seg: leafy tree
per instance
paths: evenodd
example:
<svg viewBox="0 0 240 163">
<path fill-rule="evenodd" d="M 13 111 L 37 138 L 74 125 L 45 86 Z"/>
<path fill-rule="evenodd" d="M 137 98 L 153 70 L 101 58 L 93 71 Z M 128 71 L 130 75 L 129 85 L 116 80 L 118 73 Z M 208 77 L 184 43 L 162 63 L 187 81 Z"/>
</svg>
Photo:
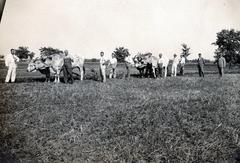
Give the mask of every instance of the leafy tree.
<svg viewBox="0 0 240 163">
<path fill-rule="evenodd" d="M 119 62 L 124 62 L 125 57 L 129 56 L 130 54 L 128 50 L 129 49 L 127 49 L 123 47 L 118 47 L 118 49 L 117 47 L 113 53 L 116 57 Z"/>
<path fill-rule="evenodd" d="M 34 52 L 30 52 L 28 55 L 30 58 L 31 59 L 34 57 L 35 53 Z"/>
<path fill-rule="evenodd" d="M 212 44 L 217 46 L 217 48 L 215 51 L 215 56 L 214 56 L 216 60 L 218 59 L 220 54 L 223 54 L 227 62 L 231 64 L 240 63 L 240 31 L 236 31 L 233 29 L 229 30 L 223 29 L 223 30 L 218 33 L 217 32 L 217 37 L 216 42 L 215 42 Z"/>
<path fill-rule="evenodd" d="M 21 59 L 25 59 L 32 58 L 34 55 L 34 53 L 28 50 L 28 47 L 25 47 L 21 46 L 17 49 L 16 50 L 16 55 Z"/>
<path fill-rule="evenodd" d="M 57 49 L 55 49 L 51 47 L 42 47 L 39 49 L 40 51 L 41 58 L 42 56 L 43 58 L 46 57 L 51 57 L 51 55 L 56 54 L 60 54 L 64 52 L 60 50 L 56 48 Z"/>
<path fill-rule="evenodd" d="M 190 47 L 186 46 L 188 45 L 184 43 L 182 45 L 181 43 L 182 49 L 182 53 L 181 54 L 186 58 L 191 54 L 190 51 Z"/>
</svg>

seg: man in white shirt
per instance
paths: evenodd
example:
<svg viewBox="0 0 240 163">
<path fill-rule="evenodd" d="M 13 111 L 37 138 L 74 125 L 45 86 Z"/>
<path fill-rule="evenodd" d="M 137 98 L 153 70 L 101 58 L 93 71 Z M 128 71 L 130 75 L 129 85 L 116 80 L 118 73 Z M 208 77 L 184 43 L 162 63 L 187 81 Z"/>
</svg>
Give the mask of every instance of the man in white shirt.
<svg viewBox="0 0 240 163">
<path fill-rule="evenodd" d="M 100 52 L 100 71 L 101 81 L 105 83 L 106 81 L 106 71 L 107 61 L 104 56 L 104 52 Z"/>
<path fill-rule="evenodd" d="M 161 52 L 159 55 L 158 65 L 160 77 L 162 77 L 163 75 L 163 70 L 164 68 L 164 77 L 167 77 L 167 73 L 169 61 L 169 59 L 165 57 L 164 58 Z"/>
<path fill-rule="evenodd" d="M 6 75 L 5 83 L 8 83 L 11 79 L 11 82 L 15 82 L 16 76 L 16 70 L 17 66 L 16 62 L 19 62 L 19 58 L 16 55 L 16 51 L 15 49 L 11 49 L 11 54 L 7 54 L 5 57 L 5 64 L 8 68 L 7 77 Z"/>
<path fill-rule="evenodd" d="M 173 63 L 172 62 L 171 76 L 177 76 L 177 69 L 178 61 L 177 56 L 178 55 L 174 54 Z"/>
<path fill-rule="evenodd" d="M 134 63 L 133 60 L 130 55 L 126 57 L 125 56 L 124 62 L 125 60 L 125 64 L 127 71 L 127 79 L 131 78 L 130 77 L 131 65 L 135 64 Z M 125 76 L 124 75 L 124 77 L 125 77 Z"/>
<path fill-rule="evenodd" d="M 180 75 L 183 76 L 184 74 L 185 58 L 184 55 L 181 55 L 180 62 L 179 60 L 180 66 Z"/>
<path fill-rule="evenodd" d="M 109 78 L 116 78 L 116 74 L 117 60 L 114 53 L 113 52 L 112 57 L 109 61 L 110 61 L 109 64 L 111 67 L 110 66 L 110 71 Z"/>
</svg>

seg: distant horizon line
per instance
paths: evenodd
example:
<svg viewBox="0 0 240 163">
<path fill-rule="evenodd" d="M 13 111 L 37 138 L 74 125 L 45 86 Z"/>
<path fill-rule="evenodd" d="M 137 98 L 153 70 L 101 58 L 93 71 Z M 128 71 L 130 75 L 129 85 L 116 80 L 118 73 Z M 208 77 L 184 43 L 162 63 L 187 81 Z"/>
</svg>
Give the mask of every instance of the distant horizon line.
<svg viewBox="0 0 240 163">
<path fill-rule="evenodd" d="M 95 57 L 91 58 L 84 58 L 84 60 L 94 60 L 92 59 L 98 60 L 95 62 L 97 62 L 101 59 L 97 58 L 93 58 Z M 215 61 L 213 57 L 213 59 L 209 59 L 203 58 L 208 61 L 213 62 Z M 0 54 L 0 60 L 4 59 L 5 56 Z M 185 61 L 192 61 L 198 59 L 196 58 L 192 59 L 188 59 Z M 20 59 L 23 60 L 30 60 L 27 58 L 25 59 Z M 94 63 L 94 61 L 88 61 L 88 62 L 92 63 L 90 62 Z M 173 59 L 169 59 L 170 61 Z"/>
</svg>

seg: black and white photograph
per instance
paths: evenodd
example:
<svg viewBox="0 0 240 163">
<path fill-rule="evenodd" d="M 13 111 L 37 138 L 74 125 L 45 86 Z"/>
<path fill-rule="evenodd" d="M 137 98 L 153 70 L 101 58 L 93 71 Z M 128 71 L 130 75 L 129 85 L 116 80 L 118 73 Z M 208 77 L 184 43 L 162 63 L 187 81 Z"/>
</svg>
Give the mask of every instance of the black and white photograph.
<svg viewBox="0 0 240 163">
<path fill-rule="evenodd" d="M 0 0 L 0 163 L 240 163 L 240 0 Z"/>
</svg>

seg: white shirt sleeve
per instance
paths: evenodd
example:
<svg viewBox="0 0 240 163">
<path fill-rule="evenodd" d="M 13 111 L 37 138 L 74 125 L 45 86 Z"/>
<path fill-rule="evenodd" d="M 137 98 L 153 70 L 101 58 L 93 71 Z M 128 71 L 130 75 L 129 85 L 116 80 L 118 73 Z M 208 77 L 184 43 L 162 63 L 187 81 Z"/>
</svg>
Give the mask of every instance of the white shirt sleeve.
<svg viewBox="0 0 240 163">
<path fill-rule="evenodd" d="M 13 55 L 14 60 L 17 62 L 19 62 L 20 59 L 15 55 Z"/>
<path fill-rule="evenodd" d="M 9 55 L 6 55 L 5 58 L 5 66 L 7 66 L 8 68 L 9 64 Z"/>
<path fill-rule="evenodd" d="M 161 58 L 159 58 L 158 61 L 159 64 L 162 64 L 163 63 L 163 59 Z"/>
<path fill-rule="evenodd" d="M 104 65 L 106 61 L 104 57 L 101 57 L 100 60 L 100 65 Z"/>
<path fill-rule="evenodd" d="M 169 63 L 169 59 L 168 58 L 164 58 L 163 61 L 163 67 L 167 67 Z"/>
<path fill-rule="evenodd" d="M 133 59 L 129 56 L 125 58 L 125 62 L 126 62 L 130 64 L 134 64 Z"/>
<path fill-rule="evenodd" d="M 15 64 L 14 56 L 10 54 L 9 54 L 5 56 L 5 65 L 8 66 L 13 63 Z M 17 58 L 19 59 L 18 56 Z"/>
<path fill-rule="evenodd" d="M 112 64 L 116 64 L 117 63 L 117 59 L 116 58 L 112 58 L 111 60 L 110 58 L 110 63 Z"/>
<path fill-rule="evenodd" d="M 180 59 L 180 63 L 183 64 L 185 64 L 185 58 L 184 57 Z"/>
</svg>

